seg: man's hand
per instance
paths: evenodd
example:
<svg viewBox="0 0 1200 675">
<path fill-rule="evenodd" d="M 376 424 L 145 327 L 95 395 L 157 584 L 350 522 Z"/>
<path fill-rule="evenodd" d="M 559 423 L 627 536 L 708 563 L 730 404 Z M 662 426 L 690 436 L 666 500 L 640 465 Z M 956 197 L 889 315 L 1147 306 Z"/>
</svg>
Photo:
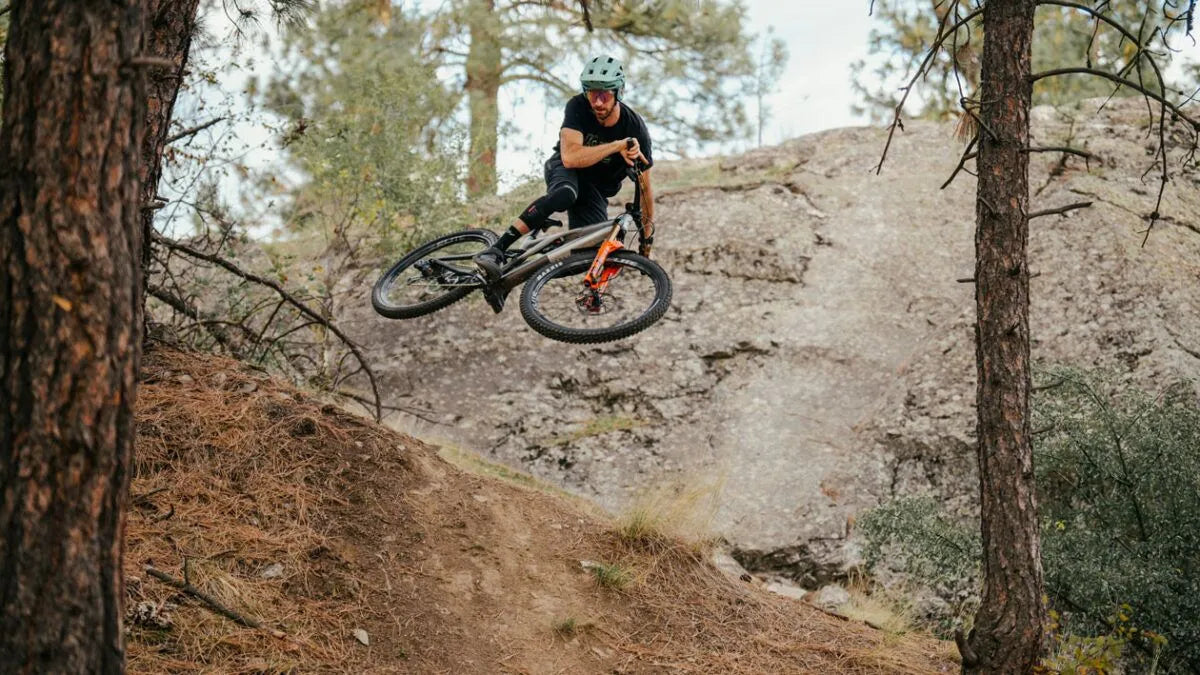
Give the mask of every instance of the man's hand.
<svg viewBox="0 0 1200 675">
<path fill-rule="evenodd" d="M 620 145 L 620 153 L 622 157 L 629 166 L 634 166 L 635 161 L 640 159 L 644 163 L 648 163 L 645 158 L 640 149 L 640 145 L 637 139 L 633 137 L 629 137 L 623 141 L 617 141 Z"/>
</svg>

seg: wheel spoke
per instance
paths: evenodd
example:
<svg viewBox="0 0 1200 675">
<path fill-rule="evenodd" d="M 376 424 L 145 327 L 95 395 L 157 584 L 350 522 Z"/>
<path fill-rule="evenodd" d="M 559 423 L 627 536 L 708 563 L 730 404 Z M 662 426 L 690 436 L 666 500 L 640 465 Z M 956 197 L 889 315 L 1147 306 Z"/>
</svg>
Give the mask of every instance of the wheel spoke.
<svg viewBox="0 0 1200 675">
<path fill-rule="evenodd" d="M 585 272 L 568 274 L 548 280 L 538 294 L 538 312 L 548 321 L 571 330 L 591 330 L 612 328 L 633 322 L 646 313 L 655 302 L 655 284 L 652 278 L 637 268 L 621 264 L 621 273 L 610 280 L 603 292 L 595 292 L 588 288 L 583 281 Z M 617 265 L 621 262 L 613 262 L 609 265 Z"/>
</svg>

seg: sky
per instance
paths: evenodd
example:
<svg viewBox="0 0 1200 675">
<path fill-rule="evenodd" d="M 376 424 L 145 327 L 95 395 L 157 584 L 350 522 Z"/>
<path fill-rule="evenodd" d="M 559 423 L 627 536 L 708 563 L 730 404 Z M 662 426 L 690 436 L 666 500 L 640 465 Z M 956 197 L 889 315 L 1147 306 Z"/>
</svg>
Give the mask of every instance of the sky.
<svg viewBox="0 0 1200 675">
<path fill-rule="evenodd" d="M 826 129 L 865 124 L 865 119 L 853 116 L 850 109 L 855 99 L 851 86 L 850 63 L 866 55 L 870 22 L 868 0 L 854 0 L 839 2 L 811 0 L 745 0 L 751 33 L 764 34 L 769 30 L 786 44 L 790 57 L 775 94 L 768 101 L 773 116 L 764 130 L 764 144 L 774 144 L 801 135 Z M 518 132 L 501 144 L 498 154 L 497 166 L 502 190 L 540 173 L 542 163 L 557 140 L 561 117 L 561 109 L 548 109 L 537 94 L 522 96 L 523 92 L 508 90 L 501 95 L 501 114 L 512 120 L 518 120 Z M 637 108 L 637 82 L 630 82 L 626 99 Z"/>
</svg>

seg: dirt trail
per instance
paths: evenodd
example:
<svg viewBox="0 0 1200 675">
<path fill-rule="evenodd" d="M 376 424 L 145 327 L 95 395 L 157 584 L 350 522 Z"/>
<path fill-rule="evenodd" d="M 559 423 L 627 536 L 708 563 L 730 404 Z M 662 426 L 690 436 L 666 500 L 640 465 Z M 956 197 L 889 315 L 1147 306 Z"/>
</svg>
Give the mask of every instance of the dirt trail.
<svg viewBox="0 0 1200 675">
<path fill-rule="evenodd" d="M 611 521 L 579 500 L 508 480 L 469 474 L 442 460 L 430 445 L 379 427 L 229 361 L 158 351 L 147 355 L 138 405 L 139 438 L 127 533 L 129 663 L 131 672 L 246 672 L 583 673 L 700 672 L 920 673 L 957 671 L 952 646 L 918 634 L 899 635 L 833 617 L 805 603 L 768 594 L 755 584 L 729 578 L 708 563 L 702 548 L 657 536 L 620 537 Z M 223 603 L 284 635 L 239 626 L 146 574 L 146 565 L 187 580 Z M 611 566 L 604 575 L 584 568 L 581 561 Z"/>
</svg>

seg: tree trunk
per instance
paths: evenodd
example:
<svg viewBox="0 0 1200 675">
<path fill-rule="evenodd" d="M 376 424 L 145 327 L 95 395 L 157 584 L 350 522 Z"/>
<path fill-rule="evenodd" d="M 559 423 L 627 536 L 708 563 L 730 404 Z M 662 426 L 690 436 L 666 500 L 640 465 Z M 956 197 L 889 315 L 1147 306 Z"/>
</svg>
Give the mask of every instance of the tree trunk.
<svg viewBox="0 0 1200 675">
<path fill-rule="evenodd" d="M 1029 306 L 1029 272 L 1026 259 L 1028 232 L 1028 159 L 1031 50 L 1035 0 L 989 0 L 985 8 L 978 165 L 976 253 L 978 455 L 980 479 L 984 587 L 982 603 L 964 650 L 963 673 L 1029 673 L 1040 656 L 1044 630 L 1043 579 L 1034 487 L 1029 413 L 1030 375 Z"/>
<path fill-rule="evenodd" d="M 156 66 L 150 70 L 145 89 L 146 130 L 141 150 L 141 167 L 139 172 L 141 183 L 141 204 L 146 207 L 153 204 L 161 176 L 162 158 L 168 136 L 174 106 L 184 75 L 192 37 L 195 32 L 198 0 L 148 0 L 148 20 L 142 53 L 147 56 L 169 60 L 171 67 Z M 156 211 L 150 208 L 144 208 L 141 213 L 142 241 L 141 259 L 143 278 L 143 288 L 148 287 L 152 242 L 151 234 Z M 144 295 L 140 300 L 144 317 Z"/>
<path fill-rule="evenodd" d="M 124 657 L 121 624 L 123 519 L 133 435 L 133 408 L 140 348 L 141 241 L 138 172 L 144 117 L 140 67 L 136 62 L 144 25 L 144 2 L 137 0 L 14 0 L 7 49 L 0 151 L 0 671 L 35 673 L 114 673 L 122 671 Z"/>
<path fill-rule="evenodd" d="M 474 0 L 469 10 L 470 44 L 466 67 L 466 88 L 469 102 L 470 128 L 468 195 L 472 197 L 495 194 L 497 189 L 496 156 L 498 133 L 498 95 L 503 68 L 497 19 L 494 9 L 494 0 Z"/>
</svg>

